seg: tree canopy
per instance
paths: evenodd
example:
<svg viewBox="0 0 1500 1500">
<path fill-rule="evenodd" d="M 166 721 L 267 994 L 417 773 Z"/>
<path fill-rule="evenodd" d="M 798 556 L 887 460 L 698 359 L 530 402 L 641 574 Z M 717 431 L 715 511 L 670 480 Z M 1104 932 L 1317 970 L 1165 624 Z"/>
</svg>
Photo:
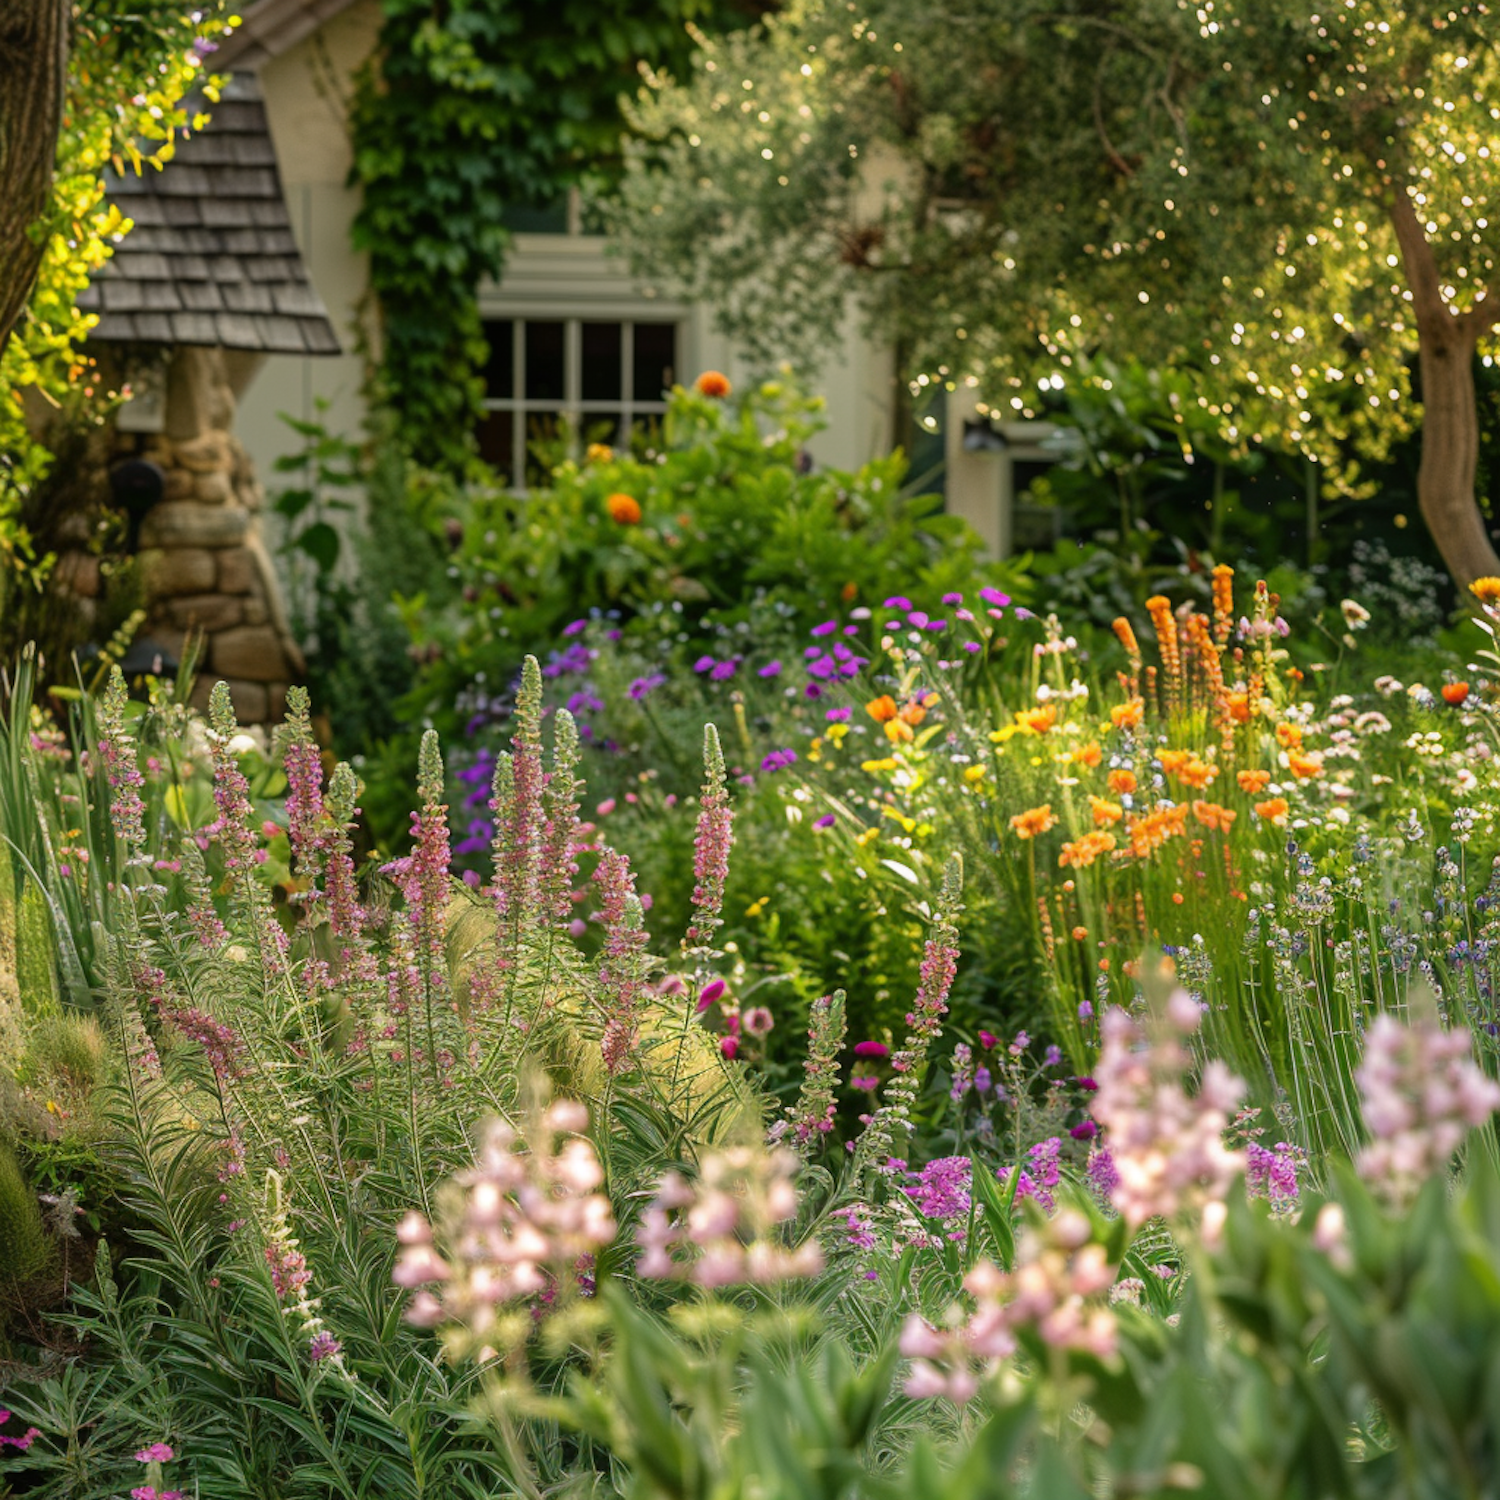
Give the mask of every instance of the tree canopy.
<svg viewBox="0 0 1500 1500">
<path fill-rule="evenodd" d="M 875 329 L 899 349 L 914 389 L 971 384 L 987 410 L 1029 416 L 1039 386 L 1100 352 L 1189 369 L 1228 441 L 1290 444 L 1323 462 L 1330 482 L 1353 492 L 1368 481 L 1353 453 L 1376 459 L 1425 416 L 1422 509 L 1456 577 L 1500 571 L 1473 493 L 1476 432 L 1471 359 L 1495 326 L 1500 73 L 1492 6 L 1434 0 L 957 0 L 938 8 L 900 0 L 798 0 L 755 32 L 706 43 L 684 80 L 658 79 L 632 120 L 647 143 L 633 150 L 619 221 L 637 261 L 674 272 L 692 294 L 716 302 L 725 328 L 765 356 L 814 350 L 854 293 Z"/>
<path fill-rule="evenodd" d="M 179 0 L 27 0 L 7 16 L 7 28 L 27 19 L 31 35 L 50 37 L 58 50 L 26 55 L 14 50 L 4 58 L 7 86 L 42 101 L 57 82 L 63 86 L 48 137 L 49 117 L 19 120 L 7 143 L 19 146 L 27 131 L 40 138 L 24 142 L 28 149 L 0 152 L 0 200 L 11 205 L 31 190 L 31 171 L 39 154 L 46 166 L 36 210 L 19 229 L 27 248 L 4 259 L 0 306 L 22 309 L 0 357 L 0 585 L 9 569 L 33 575 L 46 559 L 34 557 L 22 514 L 25 502 L 49 464 L 48 447 L 36 438 L 35 412 L 51 410 L 60 421 L 99 421 L 105 397 L 82 343 L 95 318 L 76 309 L 76 296 L 129 230 L 129 221 L 104 200 L 103 171 L 158 170 L 171 157 L 176 132 L 193 124 L 182 103 L 203 76 L 204 59 L 221 27 L 217 0 L 190 9 Z"/>
</svg>

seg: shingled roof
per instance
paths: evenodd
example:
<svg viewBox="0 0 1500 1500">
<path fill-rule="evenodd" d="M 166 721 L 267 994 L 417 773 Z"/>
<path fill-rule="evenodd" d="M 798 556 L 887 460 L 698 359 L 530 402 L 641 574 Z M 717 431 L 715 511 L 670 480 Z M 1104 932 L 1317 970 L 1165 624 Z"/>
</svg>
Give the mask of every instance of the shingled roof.
<svg viewBox="0 0 1500 1500">
<path fill-rule="evenodd" d="M 309 279 L 294 240 L 259 87 L 251 73 L 233 74 L 217 104 L 207 104 L 212 123 L 179 142 L 174 156 L 160 171 L 147 167 L 142 175 L 106 173 L 106 195 L 135 225 L 78 300 L 81 308 L 100 314 L 90 338 L 97 341 L 215 346 L 272 353 L 337 354 L 341 348 L 323 302 Z"/>
</svg>

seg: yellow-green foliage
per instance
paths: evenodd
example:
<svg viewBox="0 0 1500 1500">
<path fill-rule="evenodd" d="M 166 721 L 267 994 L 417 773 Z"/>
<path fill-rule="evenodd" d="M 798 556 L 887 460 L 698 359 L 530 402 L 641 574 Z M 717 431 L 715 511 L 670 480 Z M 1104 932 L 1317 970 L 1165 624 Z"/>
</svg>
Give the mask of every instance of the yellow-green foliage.
<svg viewBox="0 0 1500 1500">
<path fill-rule="evenodd" d="M 34 881 L 26 880 L 19 905 L 16 944 L 16 968 L 20 1005 L 27 1014 L 34 1016 L 57 1015 L 61 1007 L 52 922 L 43 891 Z"/>
<path fill-rule="evenodd" d="M 8 1144 L 0 1141 L 0 1290 L 25 1282 L 39 1274 L 45 1266 L 48 1253 L 48 1243 L 39 1203 L 23 1177 L 13 1152 Z"/>
<path fill-rule="evenodd" d="M 71 1114 L 75 1113 L 106 1080 L 108 1065 L 108 1051 L 103 1030 L 94 1017 L 68 1012 L 63 1012 L 37 1020 L 28 1034 L 23 1068 L 26 1079 L 49 1097 L 60 1096 L 67 1100 Z"/>
<path fill-rule="evenodd" d="M 16 1004 L 19 995 L 16 968 L 16 939 L 17 919 L 16 886 L 12 862 L 8 848 L 0 847 L 0 1007 Z"/>
</svg>

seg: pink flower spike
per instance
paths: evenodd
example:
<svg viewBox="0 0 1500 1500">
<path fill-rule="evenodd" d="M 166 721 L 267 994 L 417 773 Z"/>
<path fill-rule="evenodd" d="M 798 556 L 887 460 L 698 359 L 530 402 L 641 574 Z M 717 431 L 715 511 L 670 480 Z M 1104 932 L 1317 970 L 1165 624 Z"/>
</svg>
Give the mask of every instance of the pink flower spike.
<svg viewBox="0 0 1500 1500">
<path fill-rule="evenodd" d="M 166 1462 L 172 1460 L 174 1456 L 174 1450 L 166 1443 L 156 1442 L 136 1452 L 134 1456 L 138 1462 Z"/>
</svg>

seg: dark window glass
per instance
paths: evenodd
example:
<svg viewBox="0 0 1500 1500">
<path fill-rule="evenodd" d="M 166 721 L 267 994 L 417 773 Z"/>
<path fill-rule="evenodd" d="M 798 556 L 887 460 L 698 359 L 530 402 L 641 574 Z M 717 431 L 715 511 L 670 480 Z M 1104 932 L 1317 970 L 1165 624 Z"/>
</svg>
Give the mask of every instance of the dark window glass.
<svg viewBox="0 0 1500 1500">
<path fill-rule="evenodd" d="M 584 322 L 581 327 L 581 396 L 586 401 L 618 401 L 622 395 L 622 325 L 618 323 L 594 323 Z"/>
<path fill-rule="evenodd" d="M 619 418 L 617 413 L 583 411 L 581 415 L 580 430 L 584 444 L 600 443 L 612 446 L 616 444 L 619 431 Z"/>
<path fill-rule="evenodd" d="M 513 396 L 513 358 L 515 327 L 513 320 L 486 322 L 482 327 L 488 346 L 488 353 L 484 373 L 486 396 L 491 399 L 507 399 Z"/>
<path fill-rule="evenodd" d="M 638 401 L 659 401 L 675 381 L 676 345 L 676 325 L 671 323 L 636 323 L 634 329 L 633 378 L 633 398 Z"/>
<path fill-rule="evenodd" d="M 478 429 L 478 444 L 481 457 L 496 470 L 505 484 L 512 483 L 514 452 L 514 428 L 516 416 L 513 412 L 491 411 L 484 414 Z"/>
<path fill-rule="evenodd" d="M 567 234 L 567 198 L 562 196 L 549 203 L 541 204 L 508 204 L 501 211 L 501 223 L 512 232 L 521 233 Z"/>
<path fill-rule="evenodd" d="M 556 322 L 525 322 L 525 396 L 529 399 L 562 400 L 565 392 L 564 323 Z"/>
</svg>

